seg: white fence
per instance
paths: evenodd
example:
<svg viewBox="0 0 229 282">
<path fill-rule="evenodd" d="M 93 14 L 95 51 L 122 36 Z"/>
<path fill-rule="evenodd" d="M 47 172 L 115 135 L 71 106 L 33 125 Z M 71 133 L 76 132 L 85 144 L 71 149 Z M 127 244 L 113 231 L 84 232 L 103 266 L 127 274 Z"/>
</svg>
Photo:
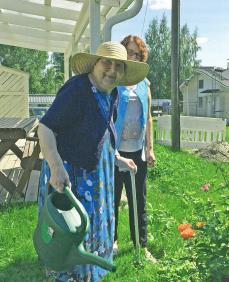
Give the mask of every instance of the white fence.
<svg viewBox="0 0 229 282">
<path fill-rule="evenodd" d="M 201 148 L 206 146 L 214 142 L 223 141 L 225 140 L 226 132 L 226 122 L 219 118 L 194 117 L 192 116 L 181 116 L 180 119 L 181 126 L 180 141 L 181 147 Z M 171 145 L 171 115 L 166 115 L 164 116 L 158 117 L 157 124 L 156 137 L 157 143 L 167 145 Z"/>
<path fill-rule="evenodd" d="M 29 74 L 24 72 L 13 69 L 0 65 L 0 117 L 12 117 L 25 118 L 29 116 L 29 104 L 28 100 L 29 92 Z"/>
</svg>

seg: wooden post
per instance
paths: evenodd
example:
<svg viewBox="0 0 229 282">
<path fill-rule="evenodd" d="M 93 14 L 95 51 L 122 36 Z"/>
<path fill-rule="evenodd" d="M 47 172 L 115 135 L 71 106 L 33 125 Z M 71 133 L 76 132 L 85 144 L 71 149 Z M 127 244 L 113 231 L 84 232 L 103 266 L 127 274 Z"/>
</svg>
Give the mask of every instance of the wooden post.
<svg viewBox="0 0 229 282">
<path fill-rule="evenodd" d="M 172 0 L 172 20 L 171 25 L 172 29 L 171 60 L 171 91 L 172 113 L 171 126 L 172 130 L 172 148 L 175 150 L 180 150 L 180 120 L 179 97 L 179 48 L 180 14 L 180 0 Z"/>
<path fill-rule="evenodd" d="M 69 57 L 67 53 L 64 53 L 64 81 L 66 82 L 69 78 L 70 74 L 69 67 Z"/>
<path fill-rule="evenodd" d="M 96 0 L 90 0 L 89 5 L 89 17 L 90 35 L 90 51 L 91 53 L 95 53 L 97 48 L 100 44 L 100 1 Z"/>
</svg>

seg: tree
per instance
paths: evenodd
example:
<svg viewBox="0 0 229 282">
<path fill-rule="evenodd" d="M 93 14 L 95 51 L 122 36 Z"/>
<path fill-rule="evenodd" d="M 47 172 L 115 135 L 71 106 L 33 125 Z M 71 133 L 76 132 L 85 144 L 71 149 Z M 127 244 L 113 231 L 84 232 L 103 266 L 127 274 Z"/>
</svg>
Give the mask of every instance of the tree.
<svg viewBox="0 0 229 282">
<path fill-rule="evenodd" d="M 192 35 L 191 36 L 187 25 L 186 23 L 181 29 L 180 38 L 180 44 L 181 48 L 180 53 L 181 51 L 180 62 L 180 81 L 182 82 L 189 77 L 192 73 L 194 68 L 198 67 L 200 65 L 200 61 L 196 59 L 197 53 L 197 51 L 201 49 L 200 48 L 197 43 L 197 30 L 196 28 Z"/>
<path fill-rule="evenodd" d="M 151 89 L 153 97 L 160 98 L 170 98 L 171 94 L 170 90 L 171 86 L 171 31 L 168 26 L 167 19 L 164 14 L 160 22 L 159 22 L 157 18 L 152 20 L 152 21 L 145 36 L 146 42 L 149 47 L 149 58 L 148 62 L 150 66 L 150 71 L 148 77 L 151 83 Z M 187 78 L 192 74 L 193 68 L 198 66 L 199 62 L 196 58 L 197 52 L 199 48 L 197 44 L 197 30 L 195 30 L 193 34 L 190 34 L 187 24 L 181 28 L 180 37 L 180 82 Z"/>
<path fill-rule="evenodd" d="M 53 66 L 54 71 L 55 87 L 55 92 L 63 85 L 64 79 L 64 54 L 62 53 L 52 53 L 51 57 L 51 61 Z"/>
<path fill-rule="evenodd" d="M 30 76 L 29 81 L 29 85 L 30 93 L 34 94 L 45 93 L 56 93 L 57 90 L 63 82 L 63 68 L 61 65 L 61 59 L 59 59 L 60 62 L 56 63 L 56 61 L 53 62 L 48 53 L 48 52 L 31 49 L 23 48 L 12 46 L 4 45 L 0 44 L 0 64 L 12 68 L 28 72 Z M 59 66 L 53 65 L 54 63 Z"/>
</svg>

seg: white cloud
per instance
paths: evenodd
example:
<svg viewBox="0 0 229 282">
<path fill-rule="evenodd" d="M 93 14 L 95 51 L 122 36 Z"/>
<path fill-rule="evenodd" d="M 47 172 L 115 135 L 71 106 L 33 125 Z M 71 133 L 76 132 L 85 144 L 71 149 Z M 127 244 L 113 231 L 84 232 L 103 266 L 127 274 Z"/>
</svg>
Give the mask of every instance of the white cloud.
<svg viewBox="0 0 229 282">
<path fill-rule="evenodd" d="M 148 3 L 149 7 L 154 10 L 162 10 L 164 9 L 171 10 L 171 8 L 172 0 L 148 0 Z M 144 0 L 145 4 L 147 1 L 147 0 Z"/>
<path fill-rule="evenodd" d="M 197 42 L 199 46 L 201 46 L 205 44 L 207 41 L 208 43 L 208 38 L 206 37 L 197 37 Z"/>
</svg>

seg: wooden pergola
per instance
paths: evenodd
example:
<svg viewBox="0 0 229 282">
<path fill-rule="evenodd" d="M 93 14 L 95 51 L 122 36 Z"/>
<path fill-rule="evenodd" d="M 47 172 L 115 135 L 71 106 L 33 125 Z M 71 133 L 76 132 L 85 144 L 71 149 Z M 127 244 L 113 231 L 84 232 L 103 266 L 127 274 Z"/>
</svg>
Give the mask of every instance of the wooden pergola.
<svg viewBox="0 0 229 282">
<path fill-rule="evenodd" d="M 69 61 L 72 52 L 90 50 L 94 52 L 96 48 L 102 39 L 102 31 L 107 20 L 115 16 L 128 9 L 134 0 L 15 0 L 0 0 L 0 44 L 4 44 L 47 51 L 64 53 L 65 67 L 65 79 L 68 79 Z M 136 2 L 142 2 L 142 0 L 136 0 Z"/>
</svg>

